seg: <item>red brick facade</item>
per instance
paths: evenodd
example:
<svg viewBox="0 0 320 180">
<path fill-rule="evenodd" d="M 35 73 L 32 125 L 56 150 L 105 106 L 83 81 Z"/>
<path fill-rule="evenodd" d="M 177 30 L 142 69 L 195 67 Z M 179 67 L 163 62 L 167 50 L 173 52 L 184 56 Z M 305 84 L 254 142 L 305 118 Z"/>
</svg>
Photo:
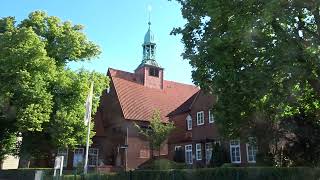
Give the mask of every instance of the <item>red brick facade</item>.
<svg viewBox="0 0 320 180">
<path fill-rule="evenodd" d="M 150 68 L 154 68 L 155 67 L 147 66 L 143 66 L 135 71 L 135 73 L 140 75 L 140 80 L 144 85 L 145 86 L 149 88 L 162 89 L 163 89 L 163 69 L 161 68 L 155 68 L 155 70 L 157 70 L 159 74 L 159 76 L 158 77 L 149 75 Z"/>
<path fill-rule="evenodd" d="M 163 69 L 158 67 L 158 76 L 150 75 L 149 70 L 155 67 L 143 66 L 132 73 L 111 69 L 108 70 L 108 75 L 111 79 L 110 88 L 103 93 L 99 107 L 95 117 L 95 125 L 96 135 L 93 139 L 94 144 L 92 146 L 99 149 L 99 165 L 110 165 L 130 169 L 134 169 L 146 161 L 150 159 L 152 151 L 149 146 L 149 142 L 142 136 L 138 132 L 136 125 L 147 127 L 151 118 L 153 111 L 157 109 L 161 111 L 161 116 L 165 123 L 168 119 L 167 114 L 171 112 L 179 106 L 200 89 L 193 86 L 163 80 Z M 168 146 L 166 141 L 161 148 L 160 156 L 168 156 Z M 155 156 L 159 155 L 159 152 L 154 151 L 153 153 Z M 125 145 L 129 146 L 125 150 Z"/>
<path fill-rule="evenodd" d="M 217 142 L 221 143 L 223 147 L 227 150 L 229 156 L 231 156 L 230 149 L 230 141 L 222 139 L 223 138 L 219 135 L 218 128 L 214 121 L 214 117 L 209 122 L 209 111 L 214 106 L 215 98 L 211 95 L 200 91 L 196 96 L 192 97 L 189 102 L 183 105 L 184 107 L 176 112 L 171 113 L 169 120 L 175 123 L 176 129 L 171 135 L 168 142 L 169 150 L 169 158 L 173 160 L 175 152 L 175 148 L 179 146 L 183 149 L 185 153 L 185 157 L 187 156 L 186 152 L 186 145 L 192 145 L 192 166 L 198 165 L 205 166 L 206 162 L 207 153 L 212 153 L 206 150 L 206 143 L 213 143 Z M 245 165 L 249 163 L 247 159 L 247 141 L 240 141 L 240 162 L 232 162 L 232 163 Z M 202 122 L 197 122 L 197 114 L 203 112 L 204 117 Z M 197 158 L 196 150 L 196 146 L 200 146 L 201 150 L 201 158 Z M 187 119 L 191 117 L 192 121 L 192 129 L 188 130 L 187 123 Z"/>
</svg>

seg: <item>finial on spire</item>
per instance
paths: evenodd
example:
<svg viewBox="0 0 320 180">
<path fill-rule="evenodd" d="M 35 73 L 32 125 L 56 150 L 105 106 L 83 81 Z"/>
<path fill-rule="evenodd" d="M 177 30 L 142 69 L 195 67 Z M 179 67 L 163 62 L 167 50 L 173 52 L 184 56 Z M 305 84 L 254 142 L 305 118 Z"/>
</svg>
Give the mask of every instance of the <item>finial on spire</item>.
<svg viewBox="0 0 320 180">
<path fill-rule="evenodd" d="M 150 30 L 151 23 L 151 19 L 150 21 L 151 17 L 151 13 L 152 7 L 149 3 L 148 7 L 149 17 L 148 26 L 149 24 L 149 28 Z"/>
</svg>

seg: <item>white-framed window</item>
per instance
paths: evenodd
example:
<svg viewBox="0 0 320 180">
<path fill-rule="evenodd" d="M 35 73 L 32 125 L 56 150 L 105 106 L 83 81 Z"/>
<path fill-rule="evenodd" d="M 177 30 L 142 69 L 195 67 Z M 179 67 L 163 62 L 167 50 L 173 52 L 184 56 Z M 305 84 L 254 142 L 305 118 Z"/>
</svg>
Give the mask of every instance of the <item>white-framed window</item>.
<svg viewBox="0 0 320 180">
<path fill-rule="evenodd" d="M 203 125 L 204 123 L 204 112 L 202 111 L 198 112 L 197 113 L 197 125 Z"/>
<path fill-rule="evenodd" d="M 84 154 L 84 148 L 77 148 L 75 149 L 74 150 L 73 165 L 73 167 L 77 167 L 79 164 L 80 166 L 82 162 L 83 164 Z"/>
<path fill-rule="evenodd" d="M 63 163 L 63 167 L 67 167 L 68 157 L 68 149 L 65 149 L 59 148 L 57 154 L 57 156 L 63 156 L 64 157 L 63 160 L 64 158 Z"/>
<path fill-rule="evenodd" d="M 198 142 L 196 145 L 196 160 L 202 160 L 201 146 L 200 142 L 199 144 Z"/>
<path fill-rule="evenodd" d="M 250 163 L 256 163 L 256 155 L 258 150 L 257 147 L 255 138 L 249 138 L 249 142 L 246 145 L 247 157 L 247 161 Z"/>
<path fill-rule="evenodd" d="M 186 119 L 187 126 L 187 130 L 192 130 L 192 119 L 190 115 L 188 115 Z"/>
<path fill-rule="evenodd" d="M 214 123 L 214 117 L 212 112 L 211 111 L 210 109 L 208 115 L 209 119 L 209 123 Z"/>
<path fill-rule="evenodd" d="M 213 145 L 210 141 L 209 143 L 206 143 L 205 146 L 206 160 L 206 164 L 209 164 L 211 160 L 212 157 Z"/>
<path fill-rule="evenodd" d="M 98 165 L 98 156 L 99 150 L 96 148 L 89 148 L 88 157 L 88 166 L 94 167 Z"/>
<path fill-rule="evenodd" d="M 230 152 L 231 162 L 234 163 L 241 163 L 241 157 L 240 144 L 240 140 L 238 139 L 236 140 L 231 140 L 230 143 Z"/>
<path fill-rule="evenodd" d="M 185 145 L 185 162 L 188 164 L 193 164 L 193 158 L 192 149 L 192 145 Z"/>
</svg>

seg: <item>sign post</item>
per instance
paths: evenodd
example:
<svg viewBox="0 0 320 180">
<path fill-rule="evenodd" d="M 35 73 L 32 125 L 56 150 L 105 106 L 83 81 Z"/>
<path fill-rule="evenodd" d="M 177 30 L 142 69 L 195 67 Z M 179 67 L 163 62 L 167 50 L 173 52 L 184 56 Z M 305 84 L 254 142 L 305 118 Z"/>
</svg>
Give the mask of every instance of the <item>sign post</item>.
<svg viewBox="0 0 320 180">
<path fill-rule="evenodd" d="M 62 175 L 63 168 L 64 156 L 58 156 L 55 158 L 54 171 L 54 176 L 56 176 L 56 172 L 59 168 L 60 172 L 59 170 L 59 176 L 63 176 Z"/>
</svg>

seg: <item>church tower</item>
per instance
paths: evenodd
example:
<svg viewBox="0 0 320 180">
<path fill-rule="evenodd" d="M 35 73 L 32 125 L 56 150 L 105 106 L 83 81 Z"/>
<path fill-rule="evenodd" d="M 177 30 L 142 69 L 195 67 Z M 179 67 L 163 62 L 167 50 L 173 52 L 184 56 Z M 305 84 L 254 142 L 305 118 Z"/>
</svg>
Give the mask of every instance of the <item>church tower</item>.
<svg viewBox="0 0 320 180">
<path fill-rule="evenodd" d="M 151 22 L 149 21 L 148 23 L 149 27 L 147 32 L 146 33 L 144 38 L 144 42 L 142 45 L 143 50 L 142 61 L 138 67 L 136 68 L 135 73 L 140 75 L 141 79 L 141 80 L 146 87 L 158 89 L 163 89 L 163 68 L 157 63 L 156 58 L 156 44 L 154 39 L 154 35 L 151 30 Z"/>
</svg>

